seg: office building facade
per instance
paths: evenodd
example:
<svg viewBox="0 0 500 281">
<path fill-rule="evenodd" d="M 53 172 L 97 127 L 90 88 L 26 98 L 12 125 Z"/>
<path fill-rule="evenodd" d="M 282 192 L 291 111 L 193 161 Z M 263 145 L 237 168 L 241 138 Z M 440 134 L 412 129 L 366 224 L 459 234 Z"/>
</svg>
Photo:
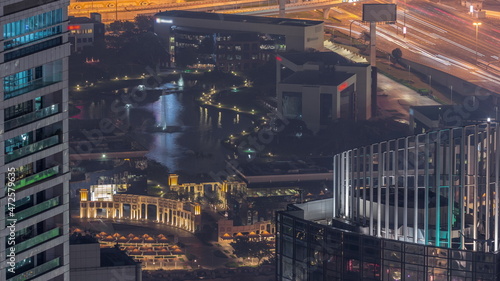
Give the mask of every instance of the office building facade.
<svg viewBox="0 0 500 281">
<path fill-rule="evenodd" d="M 187 11 L 173 10 L 159 13 L 155 15 L 154 31 L 166 42 L 171 64 L 180 64 L 183 56 L 197 56 L 193 66 L 215 68 L 227 71 L 232 70 L 240 71 L 246 69 L 254 68 L 274 58 L 275 53 L 290 51 L 320 50 L 323 46 L 323 21 L 318 21 L 263 17 L 243 15 L 210 13 Z"/>
<path fill-rule="evenodd" d="M 341 119 L 356 120 L 366 120 L 372 117 L 371 109 L 372 103 L 370 91 L 371 77 L 370 78 L 371 67 L 367 64 L 353 62 L 333 52 L 303 52 L 280 54 L 276 55 L 277 109 L 285 118 L 302 120 L 315 134 L 321 129 L 325 128 L 335 120 Z"/>
<path fill-rule="evenodd" d="M 500 134 L 496 122 L 448 129 L 384 142 L 344 152 L 334 156 L 334 171 L 333 198 L 289 206 L 287 211 L 279 213 L 277 219 L 277 280 L 378 280 L 453 281 L 500 280 L 500 256 L 498 251 L 500 246 L 500 215 L 498 207 L 500 192 L 499 180 L 500 172 Z"/>
<path fill-rule="evenodd" d="M 72 46 L 72 52 L 81 52 L 84 48 L 89 47 L 95 46 L 97 44 L 103 45 L 104 43 L 105 25 L 101 22 L 101 18 L 100 14 L 96 13 L 91 13 L 91 17 L 70 17 L 68 25 L 69 35 L 69 40 Z"/>
<path fill-rule="evenodd" d="M 0 213 L 0 280 L 16 281 L 21 280 L 69 280 L 69 212 L 68 197 L 69 183 L 68 156 L 68 60 L 70 49 L 67 32 L 67 8 L 70 0 L 2 0 L 0 4 L 0 28 L 3 40 L 0 46 L 0 99 L 0 176 L 5 188 L 0 193 L 0 206 L 5 209 Z"/>
</svg>

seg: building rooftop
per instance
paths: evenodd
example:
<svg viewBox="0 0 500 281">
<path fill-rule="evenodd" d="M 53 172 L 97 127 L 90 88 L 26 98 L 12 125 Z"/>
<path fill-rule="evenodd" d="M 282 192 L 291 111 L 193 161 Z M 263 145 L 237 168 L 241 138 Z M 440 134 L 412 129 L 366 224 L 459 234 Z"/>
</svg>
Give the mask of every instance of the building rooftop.
<svg viewBox="0 0 500 281">
<path fill-rule="evenodd" d="M 308 181 L 295 181 L 273 182 L 263 182 L 249 183 L 247 187 L 251 189 L 266 188 L 290 188 L 294 189 L 301 188 L 305 189 L 312 188 L 323 188 L 324 185 L 330 187 L 333 185 L 333 181 L 317 180 L 310 180 Z"/>
<path fill-rule="evenodd" d="M 69 17 L 69 24 L 78 24 L 95 23 L 100 23 L 100 22 L 87 17 Z"/>
<path fill-rule="evenodd" d="M 291 75 L 283 80 L 282 83 L 287 84 L 315 85 L 326 85 L 337 86 L 346 80 L 355 75 L 355 74 L 336 71 L 328 71 L 308 70 L 295 72 Z"/>
<path fill-rule="evenodd" d="M 101 267 L 116 266 L 130 265 L 134 265 L 138 263 L 135 261 L 121 250 L 117 248 L 102 248 L 101 251 Z"/>
<path fill-rule="evenodd" d="M 71 245 L 72 244 L 94 244 L 99 242 L 95 239 L 95 238 L 90 235 L 81 235 L 80 233 L 74 232 L 70 237 L 69 241 Z"/>
<path fill-rule="evenodd" d="M 288 60 L 297 65 L 302 65 L 308 62 L 320 62 L 326 65 L 344 65 L 363 66 L 367 66 L 370 64 L 358 63 L 354 63 L 350 60 L 336 53 L 332 52 L 301 52 L 299 53 L 288 53 L 280 54 L 280 56 Z"/>
<path fill-rule="evenodd" d="M 324 22 L 320 21 L 305 20 L 282 18 L 276 18 L 253 16 L 244 15 L 212 13 L 177 10 L 161 12 L 155 15 L 155 17 L 167 17 L 190 18 L 196 19 L 215 20 L 220 21 L 239 22 L 243 22 L 265 24 L 281 25 L 290 26 L 312 26 L 320 24 Z"/>
</svg>

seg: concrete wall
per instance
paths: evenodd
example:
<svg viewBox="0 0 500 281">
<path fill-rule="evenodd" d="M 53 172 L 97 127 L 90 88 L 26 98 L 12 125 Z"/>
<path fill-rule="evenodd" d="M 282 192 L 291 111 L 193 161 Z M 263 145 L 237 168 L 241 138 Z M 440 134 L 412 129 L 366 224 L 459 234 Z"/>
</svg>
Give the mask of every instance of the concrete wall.
<svg viewBox="0 0 500 281">
<path fill-rule="evenodd" d="M 333 218 L 333 201 L 330 197 L 330 199 L 326 199 L 313 201 L 301 204 L 295 204 L 295 206 L 300 208 L 304 210 L 304 215 L 303 219 L 308 220 L 316 220 L 329 219 Z"/>
<path fill-rule="evenodd" d="M 93 243 L 91 244 L 78 244 L 70 245 L 70 266 L 71 270 L 75 269 L 93 267 L 100 267 L 100 247 L 99 243 Z"/>
<path fill-rule="evenodd" d="M 123 266 L 105 267 L 89 268 L 71 269 L 70 273 L 71 281 L 99 281 L 122 280 L 138 281 L 142 280 L 142 275 L 141 271 L 137 269 L 135 265 L 129 266 Z"/>
<path fill-rule="evenodd" d="M 359 120 L 366 120 L 372 118 L 371 106 L 372 108 L 371 89 L 371 85 L 372 81 L 371 76 L 371 66 L 367 65 L 365 67 L 361 66 L 343 66 L 339 65 L 334 67 L 336 70 L 345 72 L 350 73 L 355 73 L 357 78 L 356 81 L 356 118 Z"/>
<path fill-rule="evenodd" d="M 298 92 L 302 93 L 302 120 L 306 123 L 307 127 L 315 133 L 319 131 L 321 127 L 320 122 L 320 94 L 325 93 L 332 94 L 332 120 L 341 118 L 341 106 L 340 93 L 338 90 L 337 86 L 327 85 L 306 85 L 292 84 L 278 83 L 277 89 L 278 111 L 282 113 L 283 92 Z M 355 75 L 345 80 L 349 86 L 354 84 L 356 88 L 357 75 Z"/>
</svg>

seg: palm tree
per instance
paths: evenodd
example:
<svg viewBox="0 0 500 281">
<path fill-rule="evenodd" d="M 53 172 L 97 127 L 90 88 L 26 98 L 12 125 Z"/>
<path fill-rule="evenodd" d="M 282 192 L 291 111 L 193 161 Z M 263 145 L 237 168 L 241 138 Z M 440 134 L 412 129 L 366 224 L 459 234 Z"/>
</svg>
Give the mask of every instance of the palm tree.
<svg viewBox="0 0 500 281">
<path fill-rule="evenodd" d="M 221 205 L 223 203 L 219 196 L 220 195 L 216 192 L 210 192 L 209 194 L 205 193 L 208 205 L 216 211 L 217 211 L 217 206 Z"/>
</svg>

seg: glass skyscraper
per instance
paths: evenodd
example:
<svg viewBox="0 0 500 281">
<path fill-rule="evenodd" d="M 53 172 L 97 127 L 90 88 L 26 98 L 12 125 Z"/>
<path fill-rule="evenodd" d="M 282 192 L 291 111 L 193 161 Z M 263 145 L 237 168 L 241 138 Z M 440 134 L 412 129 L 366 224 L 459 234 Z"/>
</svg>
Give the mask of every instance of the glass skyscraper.
<svg viewBox="0 0 500 281">
<path fill-rule="evenodd" d="M 69 188 L 68 149 L 68 57 L 70 53 L 67 29 L 67 8 L 70 0 L 0 0 L 0 31 L 3 39 L 0 45 L 0 139 L 0 179 L 5 184 L 1 193 L 0 205 L 3 209 L 0 213 L 0 237 L 0 280 L 16 281 L 21 280 L 69 280 L 69 211 L 68 192 Z"/>
<path fill-rule="evenodd" d="M 500 275 L 500 148 L 499 123 L 485 123 L 463 127 L 450 128 L 383 142 L 346 151 L 334 156 L 333 169 L 333 198 L 292 205 L 277 215 L 277 280 L 340 281 L 365 281 L 369 280 L 406 281 L 500 281 Z"/>
</svg>

